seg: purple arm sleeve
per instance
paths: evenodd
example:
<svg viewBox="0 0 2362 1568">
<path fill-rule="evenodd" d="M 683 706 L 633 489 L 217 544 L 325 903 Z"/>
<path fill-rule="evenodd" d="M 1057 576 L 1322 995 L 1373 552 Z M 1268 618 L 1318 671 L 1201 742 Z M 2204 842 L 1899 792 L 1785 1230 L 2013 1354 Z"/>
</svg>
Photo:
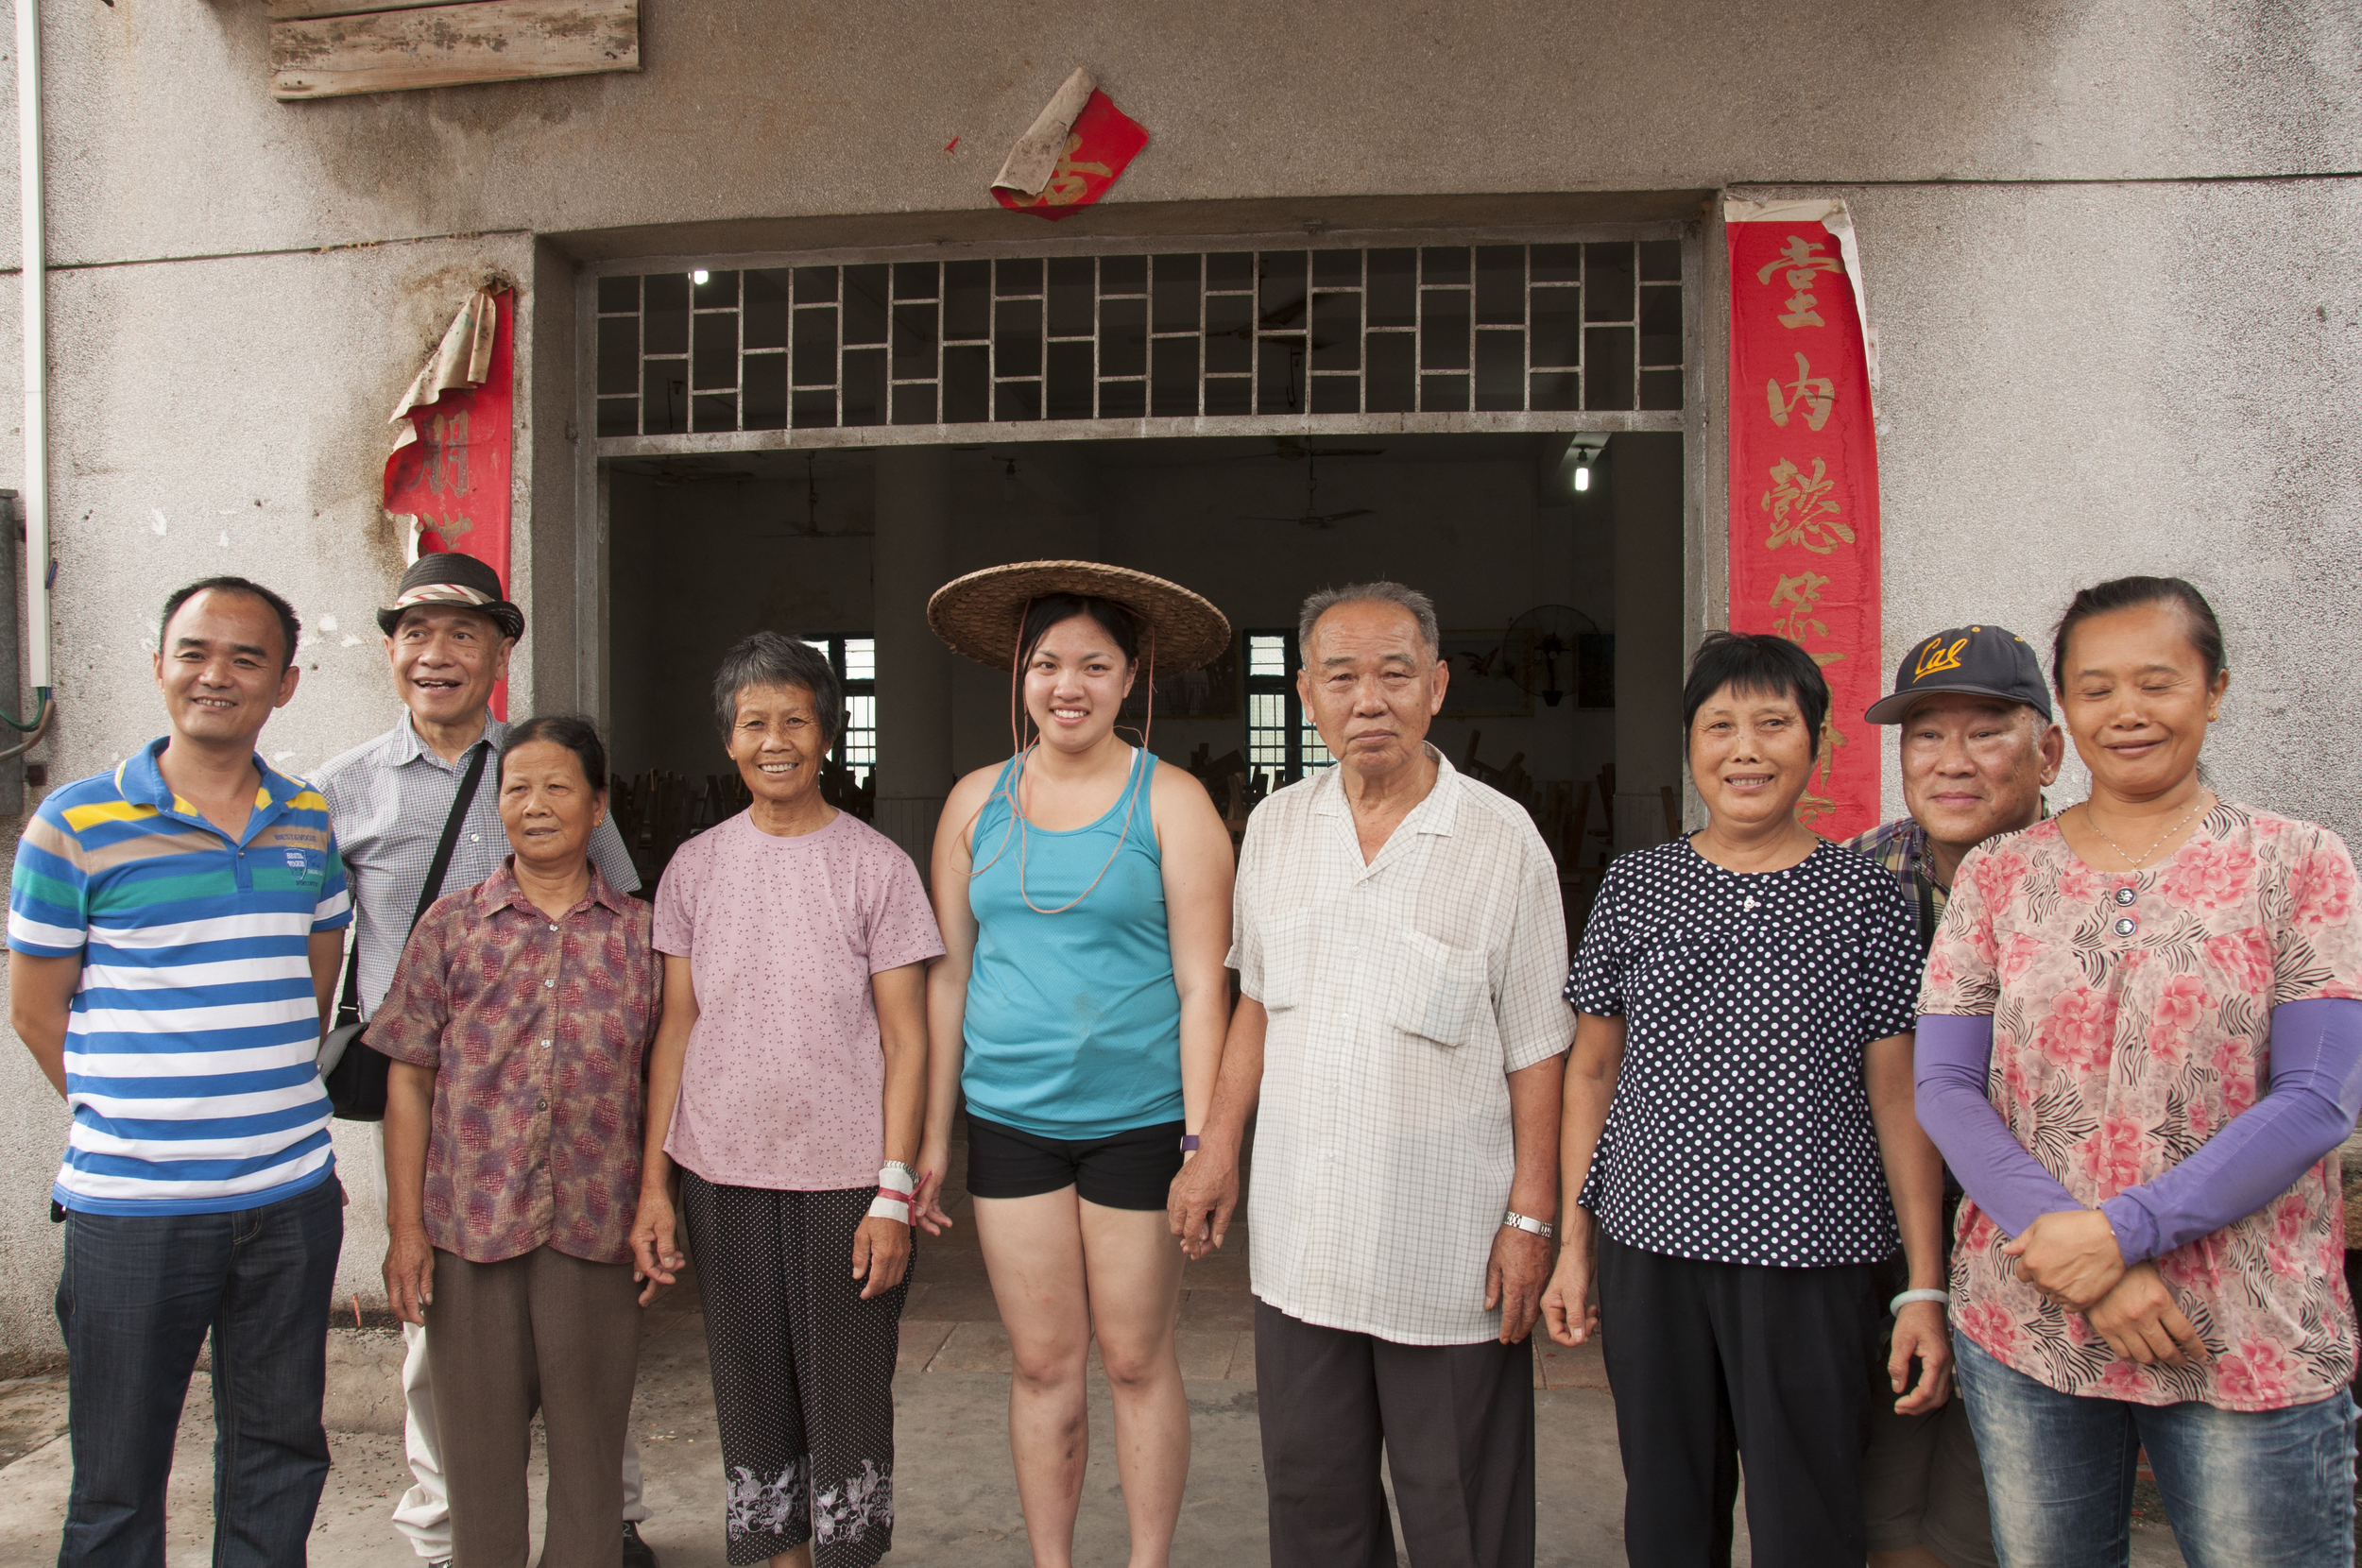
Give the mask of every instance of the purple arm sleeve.
<svg viewBox="0 0 2362 1568">
<path fill-rule="evenodd" d="M 1915 1037 L 1915 1105 L 1920 1124 L 1938 1147 L 1963 1190 L 2009 1236 L 2017 1236 L 2044 1214 L 2084 1207 L 2018 1141 L 1989 1099 L 1987 1090 L 1994 1022 L 1991 1015 L 1921 1014 Z"/>
<path fill-rule="evenodd" d="M 2353 1131 L 2362 1107 L 2362 1000 L 2317 998 L 2285 1003 L 2271 1010 L 2268 1089 L 2256 1104 L 2234 1117 L 2191 1156 L 2145 1185 L 2127 1189 L 2102 1205 L 2127 1264 L 2155 1257 L 2255 1213 L 2283 1193 Z"/>
</svg>

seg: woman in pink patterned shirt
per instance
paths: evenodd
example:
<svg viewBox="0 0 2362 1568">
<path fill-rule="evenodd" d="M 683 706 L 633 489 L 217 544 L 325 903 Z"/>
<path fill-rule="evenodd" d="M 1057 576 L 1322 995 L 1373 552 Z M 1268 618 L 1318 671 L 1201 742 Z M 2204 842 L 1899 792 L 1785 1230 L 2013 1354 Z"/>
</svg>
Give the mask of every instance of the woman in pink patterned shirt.
<svg viewBox="0 0 2362 1568">
<path fill-rule="evenodd" d="M 656 1030 L 663 985 L 647 905 L 615 890 L 587 855 L 591 832 L 607 813 L 606 748 L 587 719 L 542 716 L 509 728 L 492 780 L 512 855 L 480 885 L 441 896 L 413 930 L 368 1031 L 368 1044 L 390 1058 L 385 1119 L 389 1248 L 383 1270 L 395 1314 L 427 1326 L 456 1561 L 524 1563 L 529 1543 L 526 1475 L 533 1416 L 541 1414 L 548 1452 L 544 1568 L 618 1563 L 622 1462 L 637 1365 L 641 1290 L 628 1235 L 639 1193 L 643 1058 Z"/>
<path fill-rule="evenodd" d="M 2191 1564 L 2352 1563 L 2354 1321 L 2345 1285 L 2336 1150 L 2362 1110 L 2362 949 L 2353 859 L 2334 831 L 2218 798 L 2199 769 L 2200 748 L 2229 687 L 2218 624 L 2202 596 L 2182 580 L 2131 577 L 2082 590 L 2056 633 L 2052 676 L 2093 792 L 2062 815 L 1973 851 L 1963 861 L 1925 975 L 1918 1046 L 1918 1113 L 1966 1189 L 1953 1270 L 1959 1374 L 1988 1475 L 1995 1544 L 2004 1565 L 2125 1563 L 2136 1457 L 2145 1447 L 2183 1552 Z"/>
</svg>

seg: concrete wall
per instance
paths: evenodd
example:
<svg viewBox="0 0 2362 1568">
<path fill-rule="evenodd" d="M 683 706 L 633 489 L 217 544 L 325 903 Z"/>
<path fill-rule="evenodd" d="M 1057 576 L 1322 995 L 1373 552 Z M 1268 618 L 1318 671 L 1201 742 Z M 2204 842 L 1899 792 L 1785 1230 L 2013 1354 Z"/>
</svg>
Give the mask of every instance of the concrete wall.
<svg viewBox="0 0 2362 1568">
<path fill-rule="evenodd" d="M 173 584 L 212 570 L 252 570 L 289 591 L 322 636 L 304 650 L 307 685 L 265 741 L 301 768 L 385 725 L 394 711 L 365 615 L 392 578 L 398 548 L 373 505 L 388 408 L 463 292 L 489 274 L 523 284 L 517 554 L 551 635 L 519 669 L 520 705 L 590 655 L 567 622 L 575 509 L 564 294 L 571 258 L 1049 233 L 989 205 L 984 180 L 1069 66 L 1086 61 L 1155 138 L 1111 200 L 1056 231 L 1186 233 L 1697 213 L 1701 194 L 1725 184 L 1840 195 L 1854 201 L 1882 346 L 1889 659 L 1920 627 L 1978 618 L 2041 632 L 2077 582 L 2126 570 L 2187 571 L 2217 596 L 2237 671 L 2214 764 L 2231 792 L 2362 833 L 2362 758 L 2310 740 L 2353 709 L 2358 404 L 2362 21 L 2349 6 L 2131 0 L 1977 0 L 1943 8 L 1839 0 L 1784 6 L 1463 3 L 1040 7 L 646 0 L 643 73 L 282 106 L 267 97 L 263 9 L 247 0 L 51 2 L 47 26 L 60 728 L 42 755 L 58 779 L 105 767 L 158 722 L 144 666 L 153 605 Z M 21 1057 L 0 1069 L 0 1184 L 18 1195 L 0 1225 L 0 1350 L 46 1347 L 56 1235 L 40 1215 L 63 1118 Z M 358 1201 L 340 1293 L 375 1289 L 369 1200 Z M 15 391 L 14 295 L 0 293 L 0 397 Z M 13 185 L 0 188 L 0 232 L 13 232 Z M 0 486 L 21 480 L 13 448 L 0 451 Z"/>
</svg>

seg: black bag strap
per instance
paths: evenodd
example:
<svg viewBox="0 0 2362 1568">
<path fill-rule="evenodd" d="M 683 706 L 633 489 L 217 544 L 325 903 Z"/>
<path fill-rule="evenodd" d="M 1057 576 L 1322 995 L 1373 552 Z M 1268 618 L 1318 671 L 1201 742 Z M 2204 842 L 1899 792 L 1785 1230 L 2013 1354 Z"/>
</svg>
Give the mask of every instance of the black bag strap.
<svg viewBox="0 0 2362 1568">
<path fill-rule="evenodd" d="M 445 824 L 410 924 L 412 930 L 439 895 L 455 846 L 492 749 L 488 741 L 476 749 L 463 775 L 454 802 Z M 361 1022 L 358 1007 L 358 936 L 348 950 L 342 989 L 334 1020 L 338 1027 Z"/>
<path fill-rule="evenodd" d="M 493 747 L 488 739 L 476 748 L 462 780 L 421 889 L 420 897 L 412 916 L 411 930 L 439 895 L 461 830 Z"/>
</svg>

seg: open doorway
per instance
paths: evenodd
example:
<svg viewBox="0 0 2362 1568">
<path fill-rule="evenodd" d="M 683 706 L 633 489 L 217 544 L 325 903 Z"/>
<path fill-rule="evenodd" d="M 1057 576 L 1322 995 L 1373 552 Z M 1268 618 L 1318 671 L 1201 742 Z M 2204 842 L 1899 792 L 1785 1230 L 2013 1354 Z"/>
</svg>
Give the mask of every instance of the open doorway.
<svg viewBox="0 0 2362 1568">
<path fill-rule="evenodd" d="M 1197 773 L 1237 831 L 1262 797 L 1329 760 L 1293 701 L 1296 610 L 1307 594 L 1327 585 L 1387 576 L 1427 591 L 1438 604 L 1452 682 L 1429 738 L 1454 764 L 1525 804 L 1560 862 L 1570 919 L 1580 920 L 1608 856 L 1678 831 L 1678 689 L 1682 644 L 1682 436 L 1660 434 L 1465 433 L 1138 438 L 822 449 L 619 458 L 608 461 L 608 713 L 622 819 L 650 883 L 679 839 L 738 809 L 737 785 L 717 742 L 708 699 L 711 671 L 730 641 L 757 627 L 800 636 L 828 650 L 848 682 L 848 724 L 831 796 L 904 844 L 924 867 L 936 809 L 954 776 L 1006 756 L 1010 742 L 1007 677 L 951 657 L 923 630 L 924 593 L 955 573 L 1014 559 L 1087 556 L 1184 582 L 1222 606 L 1237 633 L 1229 658 L 1207 672 L 1161 675 L 1149 742 L 1162 758 Z"/>
</svg>

